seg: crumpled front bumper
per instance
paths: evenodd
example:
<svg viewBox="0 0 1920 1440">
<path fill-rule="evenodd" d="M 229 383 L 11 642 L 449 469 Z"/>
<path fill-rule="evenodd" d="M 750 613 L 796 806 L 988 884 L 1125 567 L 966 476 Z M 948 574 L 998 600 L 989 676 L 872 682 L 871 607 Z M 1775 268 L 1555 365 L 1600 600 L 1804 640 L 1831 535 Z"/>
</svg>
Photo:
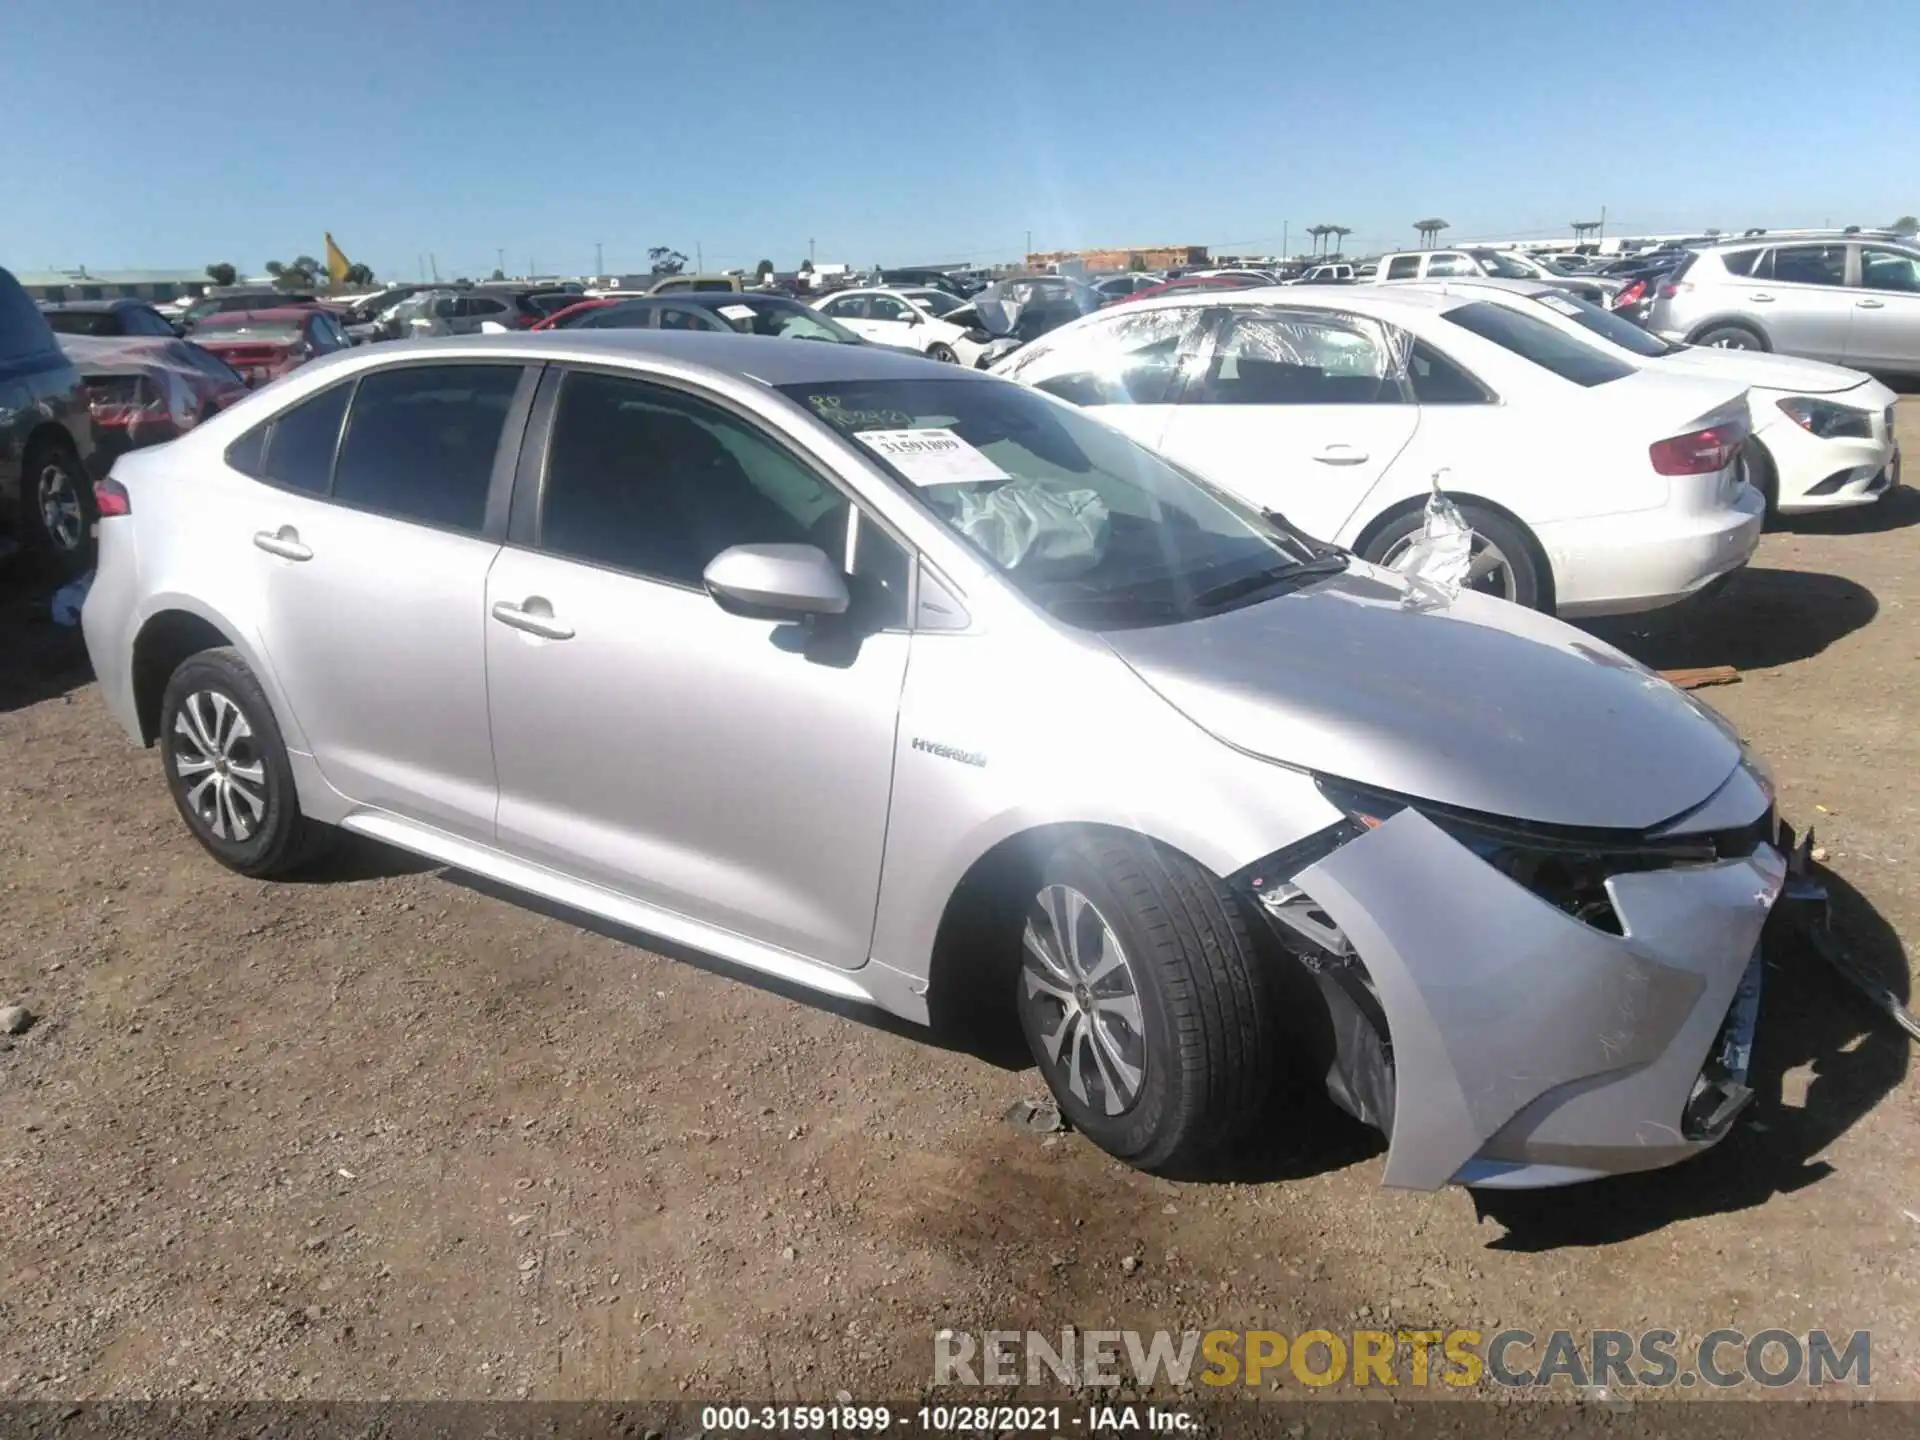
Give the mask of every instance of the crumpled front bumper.
<svg viewBox="0 0 1920 1440">
<path fill-rule="evenodd" d="M 1581 922 L 1513 882 L 1412 808 L 1405 809 L 1299 872 L 1292 882 L 1337 925 L 1363 964 L 1387 1026 L 1392 1058 L 1387 1185 L 1430 1190 L 1451 1182 L 1516 1188 L 1551 1185 L 1664 1166 L 1707 1148 L 1725 1135 L 1744 1095 L 1734 1075 L 1724 1102 L 1699 1105 L 1712 1084 L 1702 1071 L 1725 1059 L 1743 1072 L 1757 987 L 1759 933 L 1785 878 L 1785 859 L 1765 842 L 1744 858 L 1614 875 L 1605 885 L 1624 934 L 1614 935 Z"/>
</svg>

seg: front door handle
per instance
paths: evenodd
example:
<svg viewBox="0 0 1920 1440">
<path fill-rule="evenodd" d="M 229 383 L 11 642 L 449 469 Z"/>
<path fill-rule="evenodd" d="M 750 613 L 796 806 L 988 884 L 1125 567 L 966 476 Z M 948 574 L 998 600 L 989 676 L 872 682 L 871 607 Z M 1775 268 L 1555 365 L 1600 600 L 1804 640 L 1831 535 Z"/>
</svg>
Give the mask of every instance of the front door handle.
<svg viewBox="0 0 1920 1440">
<path fill-rule="evenodd" d="M 1857 308 L 1868 309 L 1876 309 L 1885 308 L 1884 303 L 1874 299 L 1862 299 L 1856 302 Z"/>
<path fill-rule="evenodd" d="M 297 529 L 289 525 L 283 525 L 277 532 L 259 531 L 253 537 L 253 542 L 256 547 L 266 552 L 291 561 L 309 561 L 313 555 L 312 549 L 300 541 Z"/>
<path fill-rule="evenodd" d="M 1368 453 L 1346 444 L 1338 443 L 1326 446 L 1312 457 L 1319 463 L 1340 466 L 1361 464 L 1369 459 Z"/>
<path fill-rule="evenodd" d="M 573 638 L 576 631 L 554 618 L 549 602 L 538 596 L 532 596 L 518 606 L 506 601 L 496 602 L 491 611 L 493 618 L 509 626 L 546 639 L 559 641 Z"/>
<path fill-rule="evenodd" d="M 1775 298 L 1772 294 L 1764 292 L 1751 293 L 1747 298 L 1752 302 L 1761 303 L 1771 303 Z"/>
</svg>

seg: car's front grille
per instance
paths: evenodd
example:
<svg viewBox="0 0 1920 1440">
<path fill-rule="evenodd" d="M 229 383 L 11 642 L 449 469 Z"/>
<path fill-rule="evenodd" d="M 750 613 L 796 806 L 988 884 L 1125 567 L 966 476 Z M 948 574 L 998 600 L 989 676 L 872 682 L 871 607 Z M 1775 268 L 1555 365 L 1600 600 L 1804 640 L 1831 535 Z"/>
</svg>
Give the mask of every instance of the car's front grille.
<svg viewBox="0 0 1920 1440">
<path fill-rule="evenodd" d="M 1763 970 L 1760 950 L 1757 945 L 1713 1043 L 1713 1049 L 1697 1079 L 1683 1115 L 1682 1132 L 1691 1141 L 1718 1139 L 1752 1098 L 1752 1090 L 1746 1085 L 1759 1006 Z"/>
</svg>

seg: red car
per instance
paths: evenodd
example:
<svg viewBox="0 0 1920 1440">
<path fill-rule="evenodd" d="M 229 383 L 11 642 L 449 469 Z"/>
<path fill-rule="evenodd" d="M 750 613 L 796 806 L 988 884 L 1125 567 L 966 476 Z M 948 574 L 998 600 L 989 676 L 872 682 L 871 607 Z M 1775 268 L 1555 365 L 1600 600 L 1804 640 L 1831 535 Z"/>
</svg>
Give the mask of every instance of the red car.
<svg viewBox="0 0 1920 1440">
<path fill-rule="evenodd" d="M 102 473 L 119 454 L 179 437 L 205 419 L 248 395 L 248 388 L 242 377 L 222 360 L 193 342 L 178 339 L 61 335 L 60 344 L 82 377 L 87 389 L 94 434 L 96 464 Z"/>
<path fill-rule="evenodd" d="M 628 297 L 624 296 L 619 298 L 587 298 L 555 311 L 530 327 L 534 332 L 563 328 L 571 328 L 581 316 L 613 305 Z"/>
<path fill-rule="evenodd" d="M 192 339 L 238 371 L 249 386 L 256 388 L 291 371 L 311 359 L 350 347 L 352 343 L 334 315 L 315 304 L 217 313 L 198 321 Z"/>
</svg>

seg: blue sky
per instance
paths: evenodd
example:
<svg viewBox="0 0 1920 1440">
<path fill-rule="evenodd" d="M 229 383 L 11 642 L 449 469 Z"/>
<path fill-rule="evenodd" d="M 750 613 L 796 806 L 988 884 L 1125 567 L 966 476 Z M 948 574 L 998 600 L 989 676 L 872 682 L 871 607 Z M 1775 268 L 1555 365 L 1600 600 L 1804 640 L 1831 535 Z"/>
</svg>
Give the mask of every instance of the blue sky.
<svg viewBox="0 0 1920 1440">
<path fill-rule="evenodd" d="M 1353 226 L 1349 250 L 1410 243 L 1414 219 L 1442 215 L 1458 238 L 1556 232 L 1607 207 L 1610 232 L 1885 221 L 1919 210 L 1920 4 L 1907 0 L 1586 0 L 1564 7 L 1537 0 L 1489 6 L 1338 0 L 1334 4 L 996 0 L 961 5 L 830 0 L 516 0 L 336 0 L 297 8 L 199 0 L 76 0 L 0 7 L 0 89 L 7 160 L 0 212 L 0 263 L 12 269 L 192 266 L 320 254 L 324 230 L 385 277 L 412 278 L 427 251 L 445 276 L 486 274 L 503 248 L 508 271 L 588 271 L 601 241 L 608 270 L 643 269 L 648 245 L 670 244 L 716 268 L 770 258 L 785 270 L 807 254 L 864 264 L 1013 259 L 1031 234 L 1036 249 L 1169 242 L 1269 252 L 1316 220 Z"/>
</svg>

